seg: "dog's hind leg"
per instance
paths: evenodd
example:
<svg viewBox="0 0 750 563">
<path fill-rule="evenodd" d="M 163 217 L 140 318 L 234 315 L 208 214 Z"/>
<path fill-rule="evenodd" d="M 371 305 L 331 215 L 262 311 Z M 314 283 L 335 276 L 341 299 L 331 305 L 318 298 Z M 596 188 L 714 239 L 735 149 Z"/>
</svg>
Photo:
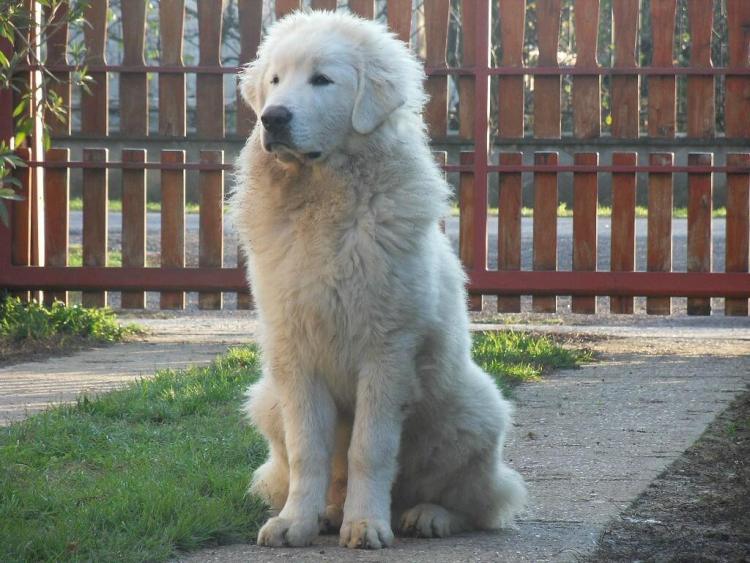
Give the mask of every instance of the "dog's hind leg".
<svg viewBox="0 0 750 563">
<path fill-rule="evenodd" d="M 273 514 L 278 514 L 285 504 L 289 487 L 289 467 L 284 439 L 284 430 L 278 396 L 269 377 L 264 377 L 248 389 L 244 411 L 252 422 L 268 441 L 269 445 L 269 456 L 267 461 L 254 472 L 249 492 L 258 496 L 269 505 Z"/>
</svg>

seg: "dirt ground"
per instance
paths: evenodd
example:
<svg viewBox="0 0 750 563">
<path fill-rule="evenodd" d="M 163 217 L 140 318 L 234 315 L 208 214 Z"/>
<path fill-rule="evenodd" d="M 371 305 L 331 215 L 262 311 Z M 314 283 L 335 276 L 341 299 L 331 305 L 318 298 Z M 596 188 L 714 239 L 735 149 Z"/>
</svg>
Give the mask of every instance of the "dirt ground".
<svg viewBox="0 0 750 563">
<path fill-rule="evenodd" d="M 707 429 L 700 439 L 672 464 L 634 501 L 632 505 L 602 532 L 590 561 L 750 561 L 750 392 L 746 392 L 732 403 Z"/>
</svg>

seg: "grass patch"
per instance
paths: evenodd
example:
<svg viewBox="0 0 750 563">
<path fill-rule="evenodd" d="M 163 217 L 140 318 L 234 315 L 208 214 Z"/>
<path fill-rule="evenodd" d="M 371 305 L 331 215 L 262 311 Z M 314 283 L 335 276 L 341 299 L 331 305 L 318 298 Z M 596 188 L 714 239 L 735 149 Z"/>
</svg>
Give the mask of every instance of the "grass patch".
<svg viewBox="0 0 750 563">
<path fill-rule="evenodd" d="M 110 309 L 85 308 L 78 306 L 67 306 L 60 302 L 56 302 L 50 307 L 46 307 L 34 301 L 27 303 L 17 298 L 9 297 L 0 303 L 0 362 L 18 359 L 43 352 L 50 353 L 79 348 L 87 344 L 117 342 L 142 331 L 135 324 L 121 325 Z"/>
<path fill-rule="evenodd" d="M 548 337 L 532 335 L 523 332 L 505 331 L 487 331 L 474 334 L 472 354 L 476 362 L 486 371 L 493 376 L 500 387 L 507 391 L 516 383 L 537 380 L 544 374 L 556 369 L 574 368 L 583 362 L 591 361 L 593 355 L 588 350 L 570 350 L 561 346 Z"/>
<path fill-rule="evenodd" d="M 181 552 L 218 544 L 252 541 L 265 518 L 265 508 L 257 499 L 244 495 L 251 473 L 266 457 L 266 447 L 260 435 L 242 423 L 239 411 L 243 390 L 260 375 L 260 356 L 255 346 L 235 348 L 207 367 L 159 371 L 153 379 L 137 381 L 126 388 L 91 399 L 83 397 L 73 406 L 59 407 L 0 430 L 0 560 L 78 560 L 165 561 Z M 476 359 L 504 385 L 514 381 L 536 378 L 549 369 L 574 366 L 581 356 L 561 349 L 548 339 L 516 333 L 482 333 L 475 335 L 474 352 Z"/>
<path fill-rule="evenodd" d="M 74 267 L 81 267 L 83 264 L 83 259 L 82 244 L 70 244 L 68 251 L 68 265 Z M 122 267 L 122 252 L 118 250 L 109 250 L 107 258 L 107 266 L 116 267 Z"/>
</svg>

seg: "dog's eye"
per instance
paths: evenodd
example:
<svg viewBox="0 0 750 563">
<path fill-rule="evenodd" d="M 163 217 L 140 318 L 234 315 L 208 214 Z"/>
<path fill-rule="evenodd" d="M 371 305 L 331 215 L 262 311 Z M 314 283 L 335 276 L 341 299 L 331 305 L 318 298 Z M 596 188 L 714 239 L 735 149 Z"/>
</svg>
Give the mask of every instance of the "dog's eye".
<svg viewBox="0 0 750 563">
<path fill-rule="evenodd" d="M 315 86 L 324 86 L 334 83 L 328 77 L 322 74 L 314 74 L 310 80 L 310 83 Z"/>
<path fill-rule="evenodd" d="M 274 75 L 270 83 L 275 85 L 279 83 L 279 79 L 278 75 Z"/>
</svg>

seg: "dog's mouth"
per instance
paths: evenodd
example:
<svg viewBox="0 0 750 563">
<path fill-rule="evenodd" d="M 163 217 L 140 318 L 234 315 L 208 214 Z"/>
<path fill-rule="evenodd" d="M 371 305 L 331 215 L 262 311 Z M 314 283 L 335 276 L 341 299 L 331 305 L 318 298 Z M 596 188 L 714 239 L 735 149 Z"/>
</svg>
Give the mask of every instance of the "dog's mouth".
<svg viewBox="0 0 750 563">
<path fill-rule="evenodd" d="M 283 142 L 274 141 L 264 143 L 264 148 L 267 152 L 272 153 L 282 160 L 287 161 L 293 158 L 303 161 L 314 161 L 319 159 L 323 156 L 321 151 L 317 151 L 301 152 L 295 149 L 288 144 Z"/>
</svg>

